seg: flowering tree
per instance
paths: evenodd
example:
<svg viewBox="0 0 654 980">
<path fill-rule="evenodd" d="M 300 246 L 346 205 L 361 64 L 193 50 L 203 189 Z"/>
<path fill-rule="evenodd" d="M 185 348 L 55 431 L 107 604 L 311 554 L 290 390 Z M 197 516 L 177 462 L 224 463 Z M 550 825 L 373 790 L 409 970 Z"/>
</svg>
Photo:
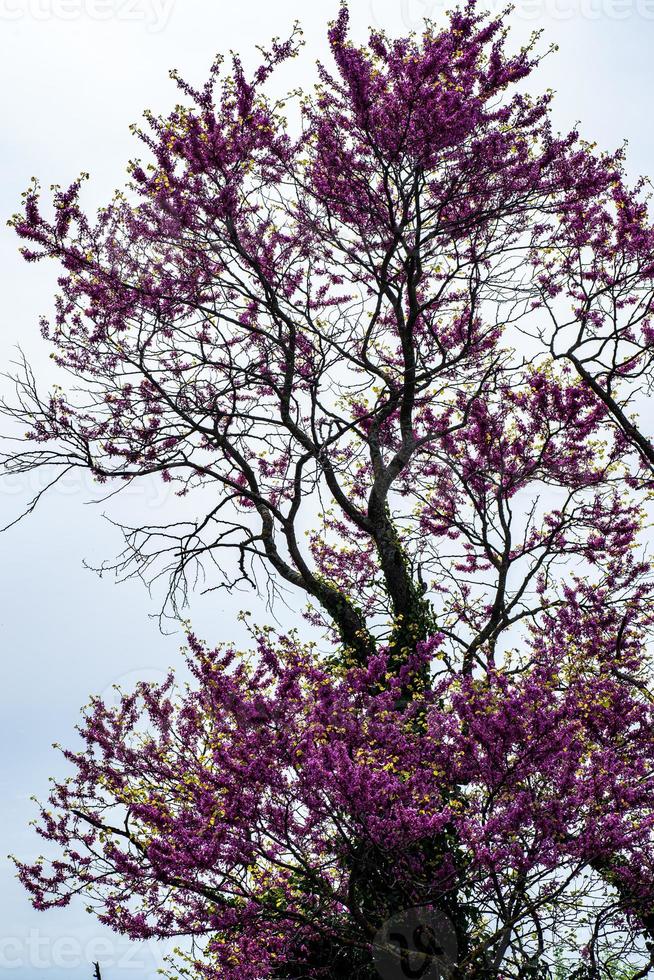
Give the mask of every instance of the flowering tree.
<svg viewBox="0 0 654 980">
<path fill-rule="evenodd" d="M 459 978 L 547 976 L 555 950 L 584 948 L 577 976 L 608 976 L 618 947 L 634 959 L 634 978 L 654 964 L 651 806 L 650 573 L 638 549 L 654 459 L 651 439 L 630 407 L 651 381 L 653 339 L 654 239 L 642 186 L 626 187 L 620 154 L 598 155 L 574 133 L 557 137 L 549 123 L 550 96 L 528 96 L 523 82 L 539 64 L 536 42 L 511 54 L 504 16 L 490 21 L 469 4 L 419 36 L 393 41 L 377 31 L 363 48 L 349 40 L 346 6 L 328 31 L 337 74 L 321 67 L 316 91 L 300 100 L 302 126 L 295 133 L 264 89 L 272 70 L 299 51 L 299 35 L 273 46 L 250 79 L 237 58 L 228 76 L 218 60 L 200 92 L 176 77 L 186 102 L 138 133 L 150 157 L 130 163 L 133 203 L 119 195 L 93 219 L 80 207 L 81 180 L 54 192 L 54 216 L 46 216 L 36 184 L 13 221 L 29 261 L 51 256 L 63 264 L 55 318 L 42 329 L 75 387 L 43 396 L 27 364 L 7 413 L 28 426 L 24 444 L 3 457 L 8 473 L 54 467 L 54 481 L 76 466 L 116 486 L 157 472 L 186 499 L 190 520 L 162 526 L 124 527 L 126 549 L 112 566 L 120 574 L 167 578 L 173 613 L 200 569 L 210 588 L 262 583 L 306 597 L 305 617 L 324 632 L 321 649 L 259 632 L 251 667 L 232 650 L 211 652 L 190 638 L 197 689 L 175 697 L 172 686 L 141 687 L 113 711 L 93 701 L 82 729 L 87 750 L 69 756 L 77 775 L 55 789 L 40 830 L 64 850 L 51 867 L 18 865 L 37 905 L 63 904 L 76 892 L 87 892 L 102 919 L 133 936 L 204 936 L 206 957 L 190 965 L 215 977 L 371 976 L 380 927 L 398 908 L 433 907 L 447 914 L 457 940 L 449 974 Z"/>
</svg>

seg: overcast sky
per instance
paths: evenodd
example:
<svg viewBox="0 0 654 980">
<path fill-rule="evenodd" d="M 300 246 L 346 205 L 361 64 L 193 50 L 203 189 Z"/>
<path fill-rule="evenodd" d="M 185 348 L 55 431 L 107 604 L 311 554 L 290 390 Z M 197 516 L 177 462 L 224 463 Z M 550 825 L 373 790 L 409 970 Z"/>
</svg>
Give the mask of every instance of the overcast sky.
<svg viewBox="0 0 654 980">
<path fill-rule="evenodd" d="M 83 558 L 92 563 L 115 554 L 120 543 L 115 531 L 101 518 L 102 506 L 83 503 L 94 496 L 78 479 L 51 496 L 26 522 L 0 538 L 0 631 L 2 646 L 0 689 L 0 835 L 0 976 L 24 980 L 90 977 L 90 960 L 101 960 L 105 980 L 155 978 L 161 954 L 155 944 L 132 946 L 97 926 L 80 903 L 47 914 L 32 911 L 4 854 L 11 852 L 27 858 L 39 852 L 38 843 L 27 822 L 35 814 L 29 796 L 46 794 L 48 776 L 62 770 L 51 742 L 68 742 L 80 708 L 92 692 L 111 691 L 111 684 L 159 677 L 168 665 L 180 663 L 180 635 L 162 636 L 150 616 L 158 607 L 137 582 L 120 586 L 83 568 Z M 173 66 L 192 81 L 201 82 L 215 52 L 236 49 L 246 54 L 275 35 L 286 35 L 295 19 L 302 21 L 307 44 L 302 57 L 287 69 L 288 85 L 312 82 L 315 58 L 325 54 L 324 27 L 337 10 L 337 2 L 192 0 L 0 0 L 0 44 L 2 161 L 0 251 L 2 286 L 0 357 L 5 366 L 19 343 L 38 370 L 49 371 L 48 351 L 40 340 L 36 318 L 49 308 L 55 271 L 44 266 L 26 266 L 16 254 L 16 240 L 4 225 L 32 174 L 45 184 L 70 182 L 82 169 L 91 173 L 89 200 L 100 204 L 123 179 L 125 161 L 138 152 L 128 128 L 146 106 L 161 112 L 177 100 L 167 72 Z M 654 140 L 651 104 L 654 76 L 654 0 L 518 0 L 513 19 L 518 43 L 540 26 L 561 49 L 543 65 L 538 84 L 558 90 L 554 123 L 563 130 L 580 120 L 583 135 L 609 150 L 628 138 L 630 174 L 654 173 Z M 425 14 L 438 21 L 446 5 L 422 0 L 351 0 L 354 29 L 361 36 L 369 23 L 395 34 L 418 28 Z M 193 604 L 191 614 L 200 634 L 213 641 L 235 636 L 235 612 L 244 605 L 256 611 L 254 601 L 214 595 Z M 122 501 L 122 515 L 164 514 L 168 503 L 161 484 L 152 482 Z M 0 526 L 16 514 L 31 488 L 23 482 L 0 487 Z"/>
</svg>

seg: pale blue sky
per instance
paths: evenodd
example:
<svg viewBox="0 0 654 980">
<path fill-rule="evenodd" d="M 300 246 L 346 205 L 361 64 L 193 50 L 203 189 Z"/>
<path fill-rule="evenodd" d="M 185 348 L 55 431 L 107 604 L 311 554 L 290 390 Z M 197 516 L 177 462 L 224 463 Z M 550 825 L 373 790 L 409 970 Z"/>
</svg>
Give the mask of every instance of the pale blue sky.
<svg viewBox="0 0 654 980">
<path fill-rule="evenodd" d="M 33 812 L 28 797 L 46 793 L 48 775 L 61 770 L 51 742 L 68 742 L 80 708 L 90 693 L 106 690 L 115 682 L 155 677 L 179 658 L 180 636 L 162 637 L 148 615 L 158 608 L 137 582 L 118 586 L 83 569 L 82 558 L 98 561 L 115 553 L 119 544 L 116 533 L 100 519 L 101 507 L 82 504 L 93 494 L 78 482 L 53 495 L 28 521 L 0 539 L 0 625 L 3 655 L 0 689 L 0 976 L 25 980 L 89 977 L 91 959 L 103 961 L 105 980 L 131 977 L 150 980 L 160 963 L 156 946 L 133 947 L 96 925 L 79 904 L 49 913 L 33 913 L 4 854 L 34 855 L 39 845 L 27 824 Z M 38 333 L 37 318 L 49 305 L 55 270 L 24 265 L 16 255 L 16 242 L 4 225 L 32 174 L 40 176 L 44 184 L 69 181 L 83 169 L 91 172 L 90 202 L 100 204 L 122 180 L 124 162 L 137 151 L 127 127 L 146 106 L 163 111 L 177 98 L 167 70 L 174 66 L 191 79 L 201 81 L 215 51 L 233 48 L 246 53 L 275 34 L 285 35 L 296 17 L 303 22 L 308 47 L 287 73 L 288 84 L 312 81 L 314 58 L 324 53 L 324 25 L 337 9 L 336 0 L 315 0 L 310 7 L 291 0 L 232 2 L 215 0 L 0 0 L 0 68 L 3 96 L 0 119 L 3 144 L 0 192 L 0 265 L 2 280 L 0 356 L 4 365 L 19 342 L 39 370 L 50 373 L 50 363 Z M 609 150 L 628 137 L 630 173 L 654 173 L 654 131 L 652 125 L 654 0 L 519 0 L 513 18 L 518 42 L 541 25 L 561 49 L 541 68 L 540 85 L 558 90 L 554 121 L 564 130 L 580 119 L 583 135 Z M 417 26 L 425 13 L 437 20 L 445 5 L 421 0 L 352 0 L 353 23 L 358 34 L 370 22 L 395 34 Z M 191 612 L 201 634 L 211 641 L 235 635 L 235 611 L 244 605 L 256 611 L 254 601 L 213 595 L 194 604 Z M 123 501 L 120 513 L 134 517 L 168 507 L 159 483 Z M 30 488 L 22 484 L 0 487 L 0 526 L 13 515 Z"/>
</svg>

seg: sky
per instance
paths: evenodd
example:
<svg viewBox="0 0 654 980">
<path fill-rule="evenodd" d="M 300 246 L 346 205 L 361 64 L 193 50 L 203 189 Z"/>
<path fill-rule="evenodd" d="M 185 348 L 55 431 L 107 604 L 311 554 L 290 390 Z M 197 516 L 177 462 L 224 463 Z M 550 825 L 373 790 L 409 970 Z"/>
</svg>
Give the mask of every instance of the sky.
<svg viewBox="0 0 654 980">
<path fill-rule="evenodd" d="M 80 708 L 92 692 L 114 697 L 112 685 L 161 678 L 169 665 L 180 665 L 180 632 L 162 636 L 153 617 L 159 605 L 137 581 L 120 585 L 85 568 L 115 555 L 121 545 L 117 532 L 101 515 L 107 510 L 89 483 L 77 477 L 58 489 L 26 520 L 0 539 L 0 978 L 74 980 L 91 976 L 91 962 L 100 960 L 105 980 L 154 980 L 164 952 L 156 943 L 131 944 L 96 924 L 80 903 L 46 913 L 33 912 L 5 854 L 34 858 L 40 843 L 28 825 L 35 812 L 30 796 L 45 797 L 49 777 L 65 771 L 52 743 L 70 743 Z M 95 207 L 123 183 L 125 162 L 138 152 L 128 129 L 145 107 L 165 112 L 178 98 L 167 72 L 174 66 L 192 82 L 201 82 L 215 52 L 235 49 L 251 60 L 257 45 L 289 33 L 296 18 L 304 28 L 306 47 L 279 83 L 311 85 L 316 57 L 325 57 L 325 26 L 337 9 L 337 0 L 316 0 L 309 6 L 294 0 L 226 2 L 222 0 L 0 0 L 1 155 L 0 206 L 0 373 L 10 369 L 18 344 L 45 381 L 53 379 L 49 351 L 39 336 L 38 317 L 50 308 L 56 270 L 22 263 L 14 236 L 3 221 L 13 213 L 31 176 L 39 176 L 43 184 L 71 182 L 81 170 L 92 174 L 86 200 Z M 541 88 L 555 88 L 554 124 L 563 131 L 579 122 L 583 136 L 608 151 L 628 139 L 628 171 L 633 177 L 654 172 L 654 136 L 650 97 L 654 84 L 654 0 L 518 0 L 511 18 L 517 44 L 542 27 L 545 43 L 557 42 L 560 50 L 545 60 L 537 80 Z M 368 24 L 399 35 L 419 28 L 425 15 L 438 22 L 449 3 L 426 0 L 350 0 L 354 34 L 361 39 Z M 199 634 L 212 642 L 239 636 L 235 613 L 244 606 L 258 613 L 255 599 L 214 594 L 193 599 L 189 613 Z M 172 503 L 158 481 L 134 489 L 110 514 L 134 521 L 167 513 Z M 32 480 L 13 480 L 0 485 L 0 527 L 14 518 L 36 487 Z"/>
</svg>

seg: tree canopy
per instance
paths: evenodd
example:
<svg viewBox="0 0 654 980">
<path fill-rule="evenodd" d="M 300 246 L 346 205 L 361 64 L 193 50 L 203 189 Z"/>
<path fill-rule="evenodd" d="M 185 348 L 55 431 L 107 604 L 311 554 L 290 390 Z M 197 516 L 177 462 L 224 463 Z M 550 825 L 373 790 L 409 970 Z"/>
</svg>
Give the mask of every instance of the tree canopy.
<svg viewBox="0 0 654 980">
<path fill-rule="evenodd" d="M 651 652 L 652 580 L 644 549 L 654 443 L 635 413 L 650 393 L 653 352 L 654 238 L 644 181 L 629 187 L 621 153 L 600 154 L 576 133 L 556 134 L 549 119 L 552 96 L 527 93 L 541 58 L 539 36 L 515 52 L 509 37 L 510 11 L 491 19 L 469 2 L 417 36 L 395 39 L 374 30 L 363 47 L 350 40 L 346 5 L 328 30 L 334 67 L 320 66 L 315 90 L 275 102 L 265 92 L 272 71 L 300 52 L 300 32 L 272 44 L 251 76 L 235 55 L 228 71 L 219 58 L 199 91 L 174 74 L 184 102 L 135 131 L 148 157 L 130 162 L 130 189 L 91 217 L 81 207 L 82 178 L 54 191 L 50 215 L 34 182 L 13 222 L 28 262 L 52 257 L 62 265 L 55 315 L 41 329 L 72 384 L 44 394 L 27 363 L 3 409 L 28 430 L 2 457 L 6 473 L 52 470 L 51 484 L 76 467 L 112 488 L 158 473 L 184 499 L 190 518 L 165 525 L 124 527 L 125 551 L 110 565 L 119 574 L 166 579 L 168 610 L 177 616 L 198 573 L 210 588 L 248 586 L 286 593 L 323 637 L 318 643 L 256 627 L 250 656 L 188 637 L 194 689 L 142 684 L 113 710 L 95 699 L 82 722 L 85 749 L 67 753 L 76 775 L 55 788 L 39 830 L 62 849 L 52 866 L 20 864 L 19 873 L 40 908 L 86 893 L 101 920 L 135 937 L 189 934 L 205 945 L 185 969 L 223 978 L 375 976 L 374 949 L 384 922 L 401 908 L 434 908 L 446 914 L 456 935 L 457 958 L 437 968 L 459 979 L 553 977 L 554 952 L 563 950 L 581 977 L 609 977 L 619 957 L 631 961 L 634 980 L 654 965 Z M 283 111 L 294 100 L 302 125 L 289 125 Z"/>
</svg>

